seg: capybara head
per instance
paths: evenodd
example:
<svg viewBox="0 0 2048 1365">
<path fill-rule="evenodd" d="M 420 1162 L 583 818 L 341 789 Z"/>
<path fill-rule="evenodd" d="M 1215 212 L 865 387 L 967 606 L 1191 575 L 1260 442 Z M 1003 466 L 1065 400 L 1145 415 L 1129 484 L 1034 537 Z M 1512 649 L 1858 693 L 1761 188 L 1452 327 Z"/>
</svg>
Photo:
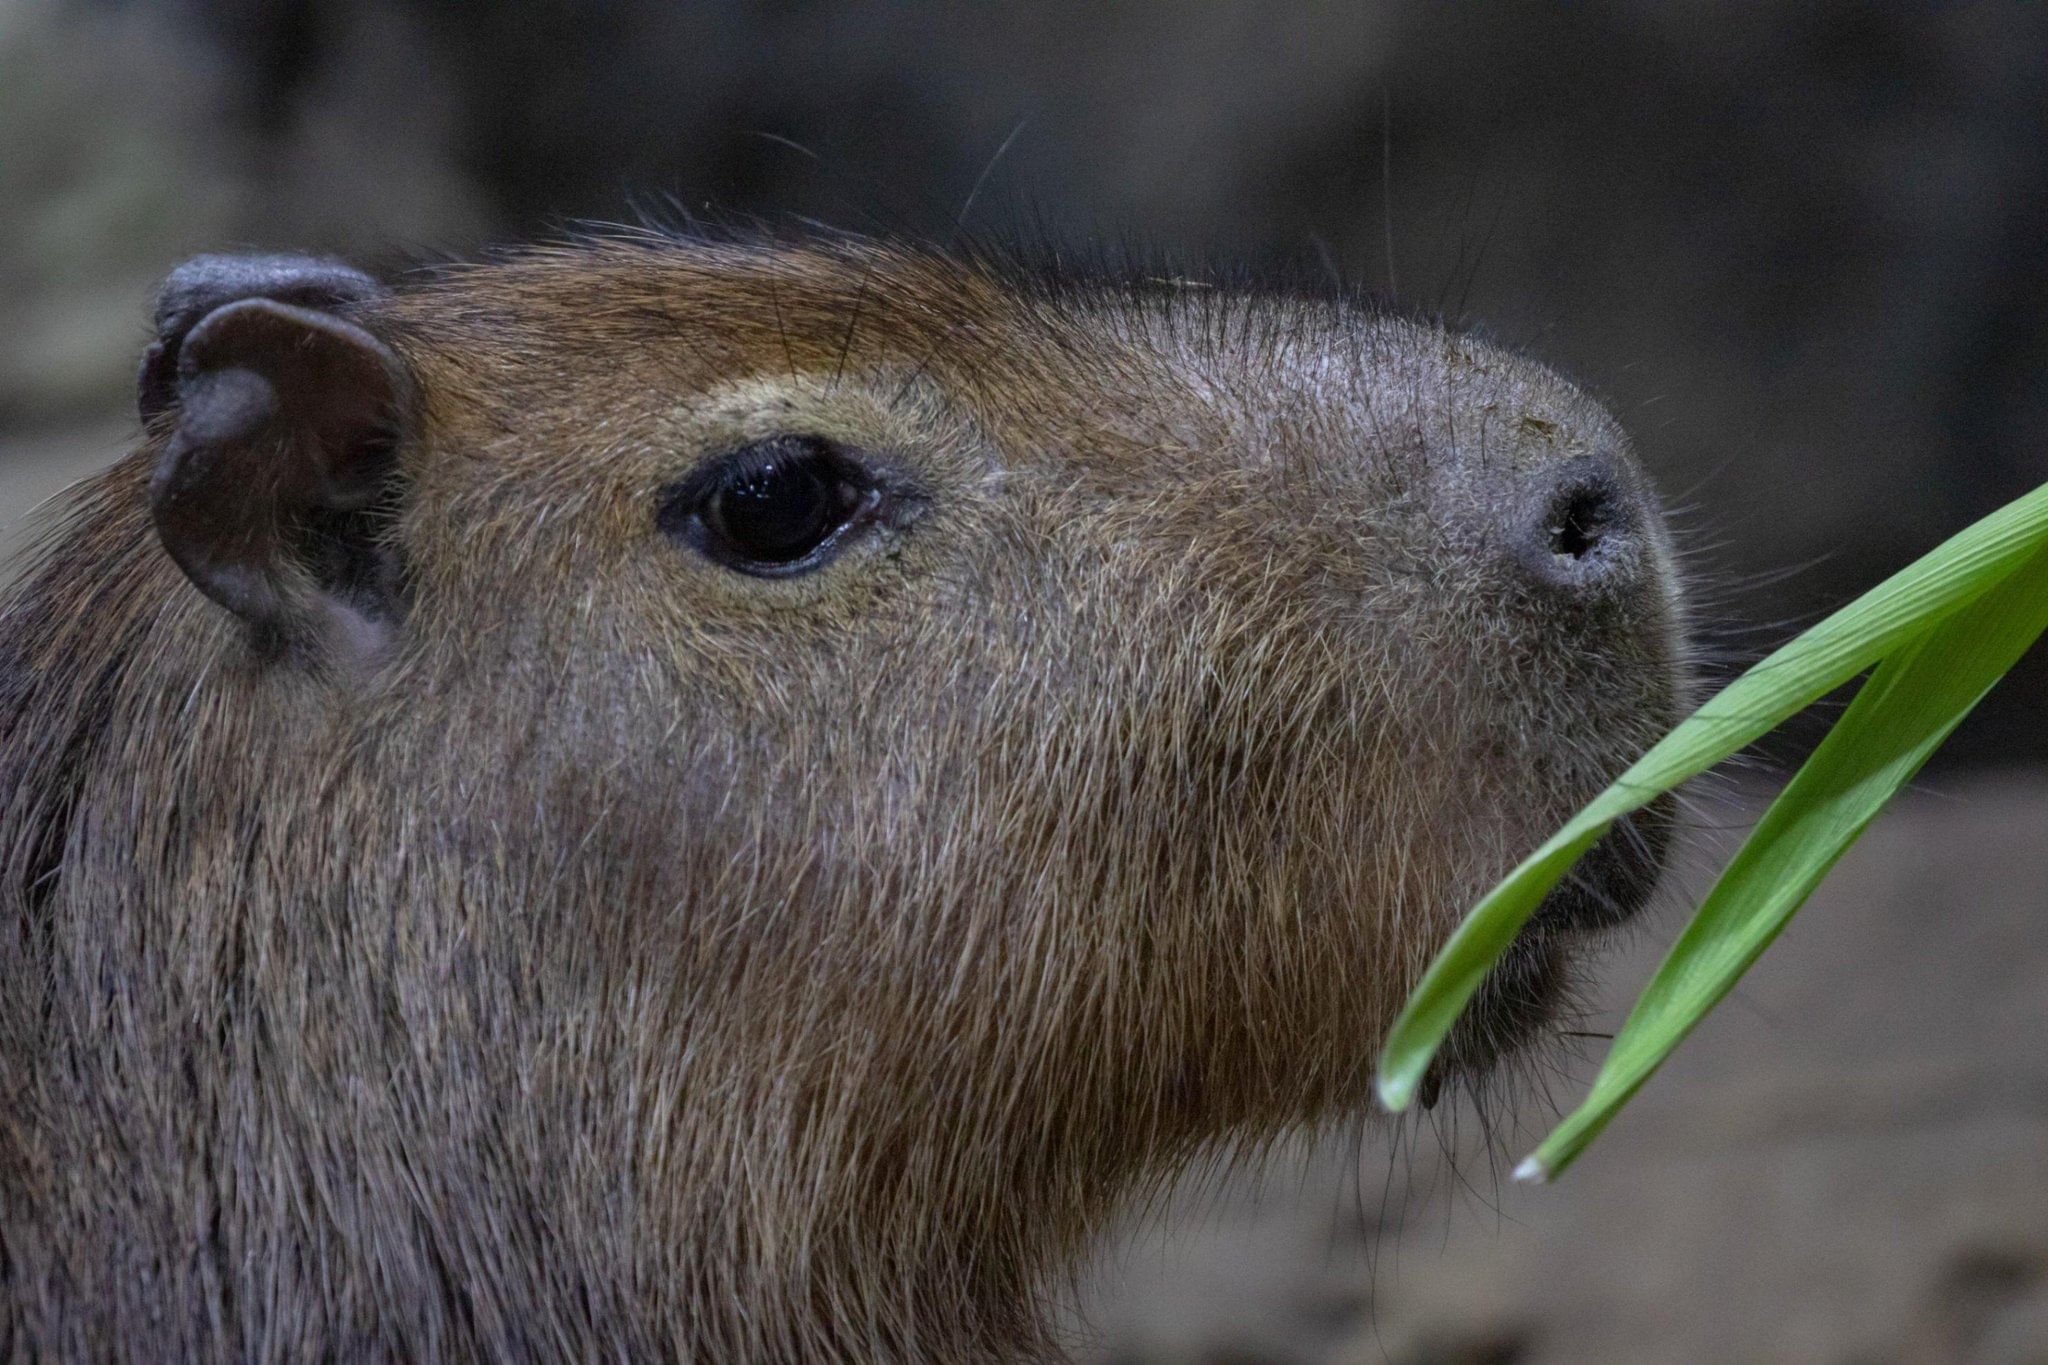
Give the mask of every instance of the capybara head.
<svg viewBox="0 0 2048 1365">
<path fill-rule="evenodd" d="M 148 1358 L 978 1359 L 1043 1351 L 1035 1294 L 1122 1196 L 1219 1140 L 1254 1142 L 1363 1104 L 1375 1051 L 1405 990 L 1472 900 L 1672 721 L 1684 695 L 1679 598 L 1660 512 L 1610 417 L 1530 361 L 1358 301 L 1167 277 L 1092 277 L 846 239 L 786 245 L 625 237 L 524 252 L 387 290 L 344 266 L 301 258 L 201 258 L 171 277 L 142 375 L 144 446 L 79 492 L 0 617 L 0 1335 L 57 1352 Z M 1621 831 L 1541 913 L 1459 1034 L 1452 1061 L 1474 1069 L 1543 1023 L 1576 944 L 1644 901 L 1662 842 L 1648 825 Z"/>
</svg>

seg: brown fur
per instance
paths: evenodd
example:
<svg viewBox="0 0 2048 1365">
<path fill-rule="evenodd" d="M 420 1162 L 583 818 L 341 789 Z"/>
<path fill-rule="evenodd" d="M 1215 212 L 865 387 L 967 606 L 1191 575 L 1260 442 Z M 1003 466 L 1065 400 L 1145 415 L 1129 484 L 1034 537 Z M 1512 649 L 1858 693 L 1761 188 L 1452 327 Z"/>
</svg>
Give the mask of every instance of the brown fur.
<svg viewBox="0 0 2048 1365">
<path fill-rule="evenodd" d="M 1362 1104 L 1376 1046 L 1404 991 L 1467 902 L 1670 719 L 1680 685 L 1676 599 L 1661 528 L 1629 593 L 1593 607 L 1532 588 L 1494 543 L 1523 486 L 1566 458 L 1626 447 L 1601 410 L 1543 369 L 1474 342 L 1349 303 L 1169 281 L 1061 285 L 985 264 L 848 241 L 791 248 L 627 240 L 531 252 L 441 275 L 348 314 L 400 354 L 418 384 L 395 539 L 409 574 L 410 612 L 390 657 L 360 669 L 267 654 L 180 577 L 151 534 L 143 487 L 162 434 L 80 491 L 0 620 L 0 1346 L 70 1358 L 1000 1360 L 1048 1354 L 1038 1297 L 1118 1199 L 1220 1138 L 1255 1142 Z M 895 463 L 924 491 L 917 517 L 812 576 L 771 582 L 730 574 L 656 532 L 655 494 L 719 448 L 785 430 L 829 434 Z M 1547 976 L 1568 933 L 1524 945 Z"/>
</svg>

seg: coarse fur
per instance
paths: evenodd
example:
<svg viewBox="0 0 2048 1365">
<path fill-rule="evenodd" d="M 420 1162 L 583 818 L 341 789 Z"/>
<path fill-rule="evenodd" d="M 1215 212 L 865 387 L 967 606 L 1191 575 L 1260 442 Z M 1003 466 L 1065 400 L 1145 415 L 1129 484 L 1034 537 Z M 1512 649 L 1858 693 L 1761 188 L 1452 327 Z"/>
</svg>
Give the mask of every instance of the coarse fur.
<svg viewBox="0 0 2048 1365">
<path fill-rule="evenodd" d="M 1220 1140 L 1253 1144 L 1363 1104 L 1378 1040 L 1463 907 L 1674 719 L 1684 691 L 1679 600 L 1661 522 L 1610 418 L 1530 361 L 1353 300 L 1159 277 L 1061 278 L 990 258 L 859 241 L 680 240 L 649 233 L 526 250 L 336 309 L 400 356 L 412 381 L 398 484 L 378 533 L 402 565 L 406 615 L 384 653 L 353 660 L 267 645 L 185 580 L 153 534 L 146 488 L 173 419 L 76 494 L 0 614 L 0 1349 L 64 1359 L 682 1359 L 723 1362 L 1015 1360 L 1052 1355 L 1039 1298 L 1120 1199 Z M 771 580 L 731 573 L 660 532 L 659 496 L 719 451 L 791 431 L 863 451 L 905 491 L 898 518 L 815 574 Z M 1594 459 L 1646 509 L 1631 562 L 1597 589 L 1563 589 L 1528 572 L 1507 529 L 1540 515 L 1560 470 Z M 1458 1055 L 1479 1067 L 1546 1008 L 1582 928 L 1538 919 Z"/>
</svg>

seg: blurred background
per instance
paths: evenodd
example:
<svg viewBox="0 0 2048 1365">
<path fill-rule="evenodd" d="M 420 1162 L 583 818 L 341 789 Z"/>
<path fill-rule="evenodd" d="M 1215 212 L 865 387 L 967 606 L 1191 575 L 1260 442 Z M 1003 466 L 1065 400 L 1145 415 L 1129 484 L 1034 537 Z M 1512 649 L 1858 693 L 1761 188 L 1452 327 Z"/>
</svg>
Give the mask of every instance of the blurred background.
<svg viewBox="0 0 2048 1365">
<path fill-rule="evenodd" d="M 1566 6 L 1156 0 L 1030 5 L 572 0 L 0 0 L 0 532 L 133 438 L 131 382 L 155 281 L 188 253 L 241 246 L 331 250 L 387 272 L 592 220 L 762 217 L 945 239 L 960 230 L 1150 244 L 1360 284 L 1537 355 L 1607 400 L 1680 514 L 1715 657 L 1737 664 L 2048 474 L 2048 14 L 2035 5 L 1585 3 Z M 1350 1135 L 1195 1188 L 1106 1244 L 1071 1317 L 1079 1355 L 1093 1361 L 2048 1360 L 2048 664 L 2037 650 L 1828 887 L 1744 988 L 1558 1189 L 1526 1193 L 1496 1177 L 1512 1115 L 1457 1108 L 1421 1128 Z M 1595 1015 L 1626 1005 L 1686 898 L 1619 959 Z M 1699 836 L 1701 862 L 1757 795 L 1737 783 Z M 1591 1073 L 1580 1063 L 1555 1081 L 1564 1098 Z"/>
</svg>

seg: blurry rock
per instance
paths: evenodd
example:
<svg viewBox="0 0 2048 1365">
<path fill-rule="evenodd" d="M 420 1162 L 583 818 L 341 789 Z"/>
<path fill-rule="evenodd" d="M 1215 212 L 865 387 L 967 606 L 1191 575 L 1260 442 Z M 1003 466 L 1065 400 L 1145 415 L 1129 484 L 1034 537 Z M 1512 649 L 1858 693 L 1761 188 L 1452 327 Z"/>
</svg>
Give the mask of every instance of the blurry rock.
<svg viewBox="0 0 2048 1365">
<path fill-rule="evenodd" d="M 238 191 L 221 134 L 216 62 L 162 17 L 143 12 L 68 9 L 22 0 L 0 0 L 0 338 L 0 426 L 126 404 L 152 292 L 166 261 L 228 237 Z"/>
<path fill-rule="evenodd" d="M 288 105 L 274 124 L 250 117 L 251 72 L 214 33 L 178 5 L 48 5 L 29 0 L 0 0 L 0 337 L 0 428 L 126 409 L 154 286 L 171 265 L 193 252 L 227 246 L 269 246 L 348 251 L 379 264 L 439 248 L 475 246 L 489 221 L 467 184 L 447 163 L 446 108 L 409 19 L 375 6 L 333 6 L 336 41 L 292 90 Z"/>
<path fill-rule="evenodd" d="M 186 31 L 208 42 L 230 69 L 231 120 L 241 135 L 243 172 L 253 190 L 240 206 L 240 232 L 259 244 L 340 253 L 373 268 L 390 269 L 436 254 L 471 251 L 506 226 L 487 206 L 488 194 L 457 163 L 457 133 L 462 113 L 449 59 L 406 6 L 374 0 L 262 0 L 246 3 L 188 3 Z M 586 97 L 604 98 L 598 85 Z"/>
</svg>

